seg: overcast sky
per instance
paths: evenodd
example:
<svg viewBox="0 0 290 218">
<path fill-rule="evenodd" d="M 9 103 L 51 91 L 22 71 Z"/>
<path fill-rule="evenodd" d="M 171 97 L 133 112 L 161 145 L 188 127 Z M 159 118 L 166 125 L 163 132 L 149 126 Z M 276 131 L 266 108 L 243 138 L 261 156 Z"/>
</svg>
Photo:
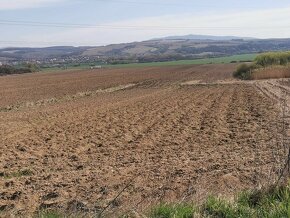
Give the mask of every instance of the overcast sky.
<svg viewBox="0 0 290 218">
<path fill-rule="evenodd" d="M 59 45 L 103 45 L 113 43 L 140 41 L 163 36 L 193 34 L 200 34 L 224 36 L 224 35 L 245 36 L 263 38 L 290 38 L 290 0 L 281 0 L 277 1 L 271 0 L 245 0 L 241 1 L 227 0 L 183 0 L 110 0 L 0 0 L 0 47 L 17 46 L 33 46 L 37 47 Z"/>
</svg>

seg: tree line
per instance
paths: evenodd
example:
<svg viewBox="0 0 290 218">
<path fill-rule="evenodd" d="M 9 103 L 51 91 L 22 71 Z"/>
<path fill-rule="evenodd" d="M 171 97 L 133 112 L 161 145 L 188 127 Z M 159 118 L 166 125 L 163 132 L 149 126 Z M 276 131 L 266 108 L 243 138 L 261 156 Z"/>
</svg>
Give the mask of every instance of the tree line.
<svg viewBox="0 0 290 218">
<path fill-rule="evenodd" d="M 255 60 L 256 65 L 263 67 L 266 67 L 274 65 L 283 65 L 285 66 L 289 64 L 290 60 L 290 52 L 269 52 L 257 56 Z"/>
</svg>

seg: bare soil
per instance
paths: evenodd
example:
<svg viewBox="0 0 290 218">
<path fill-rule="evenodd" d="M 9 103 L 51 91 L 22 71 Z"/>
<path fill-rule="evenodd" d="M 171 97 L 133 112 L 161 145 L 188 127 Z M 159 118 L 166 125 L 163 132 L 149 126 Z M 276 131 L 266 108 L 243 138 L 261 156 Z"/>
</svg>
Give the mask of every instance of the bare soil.
<svg viewBox="0 0 290 218">
<path fill-rule="evenodd" d="M 220 65 L 188 66 L 133 69 L 116 69 L 63 72 L 0 77 L 0 209 L 9 214 L 27 216 L 48 208 L 57 208 L 64 211 L 91 213 L 99 213 L 108 206 L 104 213 L 122 213 L 133 210 L 140 212 L 159 202 L 200 201 L 210 194 L 232 195 L 238 191 L 256 187 L 269 181 L 269 173 L 277 161 L 272 153 L 278 149 L 273 141 L 275 137 L 275 126 L 269 124 L 277 122 L 278 110 L 274 99 L 264 94 L 255 83 L 243 83 L 233 82 L 231 75 L 236 65 Z"/>
</svg>

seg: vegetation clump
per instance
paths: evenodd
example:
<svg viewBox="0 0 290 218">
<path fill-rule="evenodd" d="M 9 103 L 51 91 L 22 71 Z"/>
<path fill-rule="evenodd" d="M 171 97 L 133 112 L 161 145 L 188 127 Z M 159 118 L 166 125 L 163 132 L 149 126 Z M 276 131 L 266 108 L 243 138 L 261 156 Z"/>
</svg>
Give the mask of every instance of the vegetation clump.
<svg viewBox="0 0 290 218">
<path fill-rule="evenodd" d="M 149 217 L 156 218 L 174 218 L 172 217 L 181 218 L 192 218 L 196 211 L 196 210 L 192 205 L 186 204 L 180 204 L 174 205 L 166 204 L 162 204 L 152 209 L 149 215 Z"/>
<path fill-rule="evenodd" d="M 29 169 L 22 169 L 24 170 L 20 170 L 15 172 L 7 173 L 3 173 L 3 177 L 7 179 L 15 178 L 26 177 L 24 176 L 29 176 L 33 175 L 33 171 Z M 1 174 L 0 176 L 1 178 Z"/>
<path fill-rule="evenodd" d="M 269 52 L 257 56 L 255 60 L 256 64 L 257 65 L 262 67 L 266 67 L 276 65 L 280 65 L 285 66 L 289 64 L 290 60 L 290 52 Z"/>
<path fill-rule="evenodd" d="M 246 64 L 244 63 L 238 66 L 237 70 L 234 72 L 233 76 L 237 78 L 246 80 L 249 79 L 258 79 L 275 78 L 290 77 L 290 70 L 288 70 L 288 67 L 290 63 L 290 52 L 267 52 L 269 53 L 264 53 L 259 55 L 255 58 L 254 62 L 250 64 Z M 271 68 L 270 71 L 267 69 Z"/>
<path fill-rule="evenodd" d="M 0 76 L 16 74 L 22 74 L 35 72 L 39 71 L 39 67 L 37 65 L 30 63 L 26 64 L 24 66 L 18 67 L 7 65 L 0 66 Z"/>
<path fill-rule="evenodd" d="M 244 63 L 240 65 L 239 65 L 237 69 L 234 73 L 234 77 L 245 80 L 251 79 L 251 77 L 252 71 L 257 67 L 253 64 L 249 65 L 245 63 Z"/>
</svg>

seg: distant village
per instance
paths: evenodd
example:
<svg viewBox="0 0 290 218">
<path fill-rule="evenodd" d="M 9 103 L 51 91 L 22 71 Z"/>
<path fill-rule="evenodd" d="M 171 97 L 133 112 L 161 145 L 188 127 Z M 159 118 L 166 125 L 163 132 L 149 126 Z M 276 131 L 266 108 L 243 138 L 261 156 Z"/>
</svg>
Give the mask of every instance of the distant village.
<svg viewBox="0 0 290 218">
<path fill-rule="evenodd" d="M 73 56 L 75 57 L 55 58 L 51 58 L 39 60 L 40 59 L 28 59 L 24 60 L 6 59 L 0 59 L 0 66 L 8 65 L 9 66 L 21 66 L 27 64 L 34 64 L 40 67 L 41 68 L 60 68 L 65 69 L 69 67 L 77 67 L 81 65 L 87 65 L 89 68 L 94 69 L 98 69 L 102 68 L 102 65 L 106 65 L 107 61 L 99 57 L 93 57 Z"/>
</svg>

